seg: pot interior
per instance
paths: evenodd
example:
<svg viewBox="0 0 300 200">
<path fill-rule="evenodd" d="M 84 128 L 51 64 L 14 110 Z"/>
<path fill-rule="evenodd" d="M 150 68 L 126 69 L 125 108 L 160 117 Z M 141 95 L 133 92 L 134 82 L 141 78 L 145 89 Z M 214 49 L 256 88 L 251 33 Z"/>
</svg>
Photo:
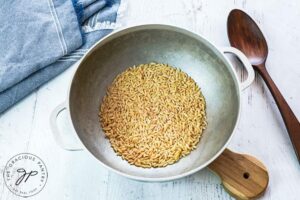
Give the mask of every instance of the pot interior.
<svg viewBox="0 0 300 200">
<path fill-rule="evenodd" d="M 143 180 L 162 180 L 166 178 L 182 176 L 205 167 L 210 160 L 220 152 L 226 144 L 232 134 L 238 118 L 240 102 L 239 95 L 239 90 L 236 77 L 231 67 L 222 54 L 215 49 L 215 47 L 199 36 L 184 30 L 173 27 L 160 25 L 144 25 L 123 30 L 112 35 L 96 45 L 85 57 L 76 72 L 71 86 L 69 100 L 69 106 L 72 122 L 77 133 L 82 142 L 91 153 L 100 161 L 106 165 L 124 174 Z M 197 148 L 189 155 L 181 159 L 175 164 L 162 168 L 145 169 L 131 165 L 117 156 L 110 145 L 109 140 L 105 138 L 104 134 L 100 126 L 98 115 L 100 103 L 106 92 L 106 89 L 117 75 L 131 66 L 150 62 L 167 63 L 182 70 L 187 73 L 197 82 L 203 93 L 207 104 L 207 117 L 208 125 Z"/>
</svg>

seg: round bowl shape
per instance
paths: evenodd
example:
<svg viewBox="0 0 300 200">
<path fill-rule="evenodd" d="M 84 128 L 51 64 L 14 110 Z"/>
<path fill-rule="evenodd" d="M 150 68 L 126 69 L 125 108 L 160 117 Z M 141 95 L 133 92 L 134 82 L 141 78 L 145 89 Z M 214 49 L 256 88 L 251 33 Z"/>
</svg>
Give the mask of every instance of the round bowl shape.
<svg viewBox="0 0 300 200">
<path fill-rule="evenodd" d="M 205 167 L 217 157 L 225 148 L 234 131 L 238 119 L 240 108 L 240 91 L 235 71 L 224 55 L 213 45 L 205 39 L 193 33 L 176 27 L 165 25 L 143 25 L 126 29 L 113 33 L 96 44 L 83 58 L 75 74 L 71 84 L 69 96 L 69 110 L 72 123 L 81 141 L 88 150 L 105 166 L 116 172 L 131 178 L 146 181 L 160 181 L 176 179 L 188 175 Z M 101 128 L 98 115 L 99 107 L 108 87 L 116 76 L 131 66 L 151 62 L 166 63 L 185 72 L 195 80 L 201 89 L 206 100 L 207 106 L 207 117 L 208 125 L 196 149 L 189 155 L 181 159 L 176 163 L 163 168 L 156 168 L 146 169 L 134 166 L 129 164 L 115 153 Z"/>
</svg>

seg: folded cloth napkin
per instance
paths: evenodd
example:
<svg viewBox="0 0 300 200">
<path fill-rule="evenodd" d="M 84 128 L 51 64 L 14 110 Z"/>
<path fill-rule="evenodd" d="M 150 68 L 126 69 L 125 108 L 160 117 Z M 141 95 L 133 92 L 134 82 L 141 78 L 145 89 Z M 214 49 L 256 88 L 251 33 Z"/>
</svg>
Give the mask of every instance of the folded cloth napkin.
<svg viewBox="0 0 300 200">
<path fill-rule="evenodd" d="M 118 9 L 120 4 L 120 0 L 35 0 L 13 0 L 9 1 L 2 1 L 0 5 L 0 73 L 0 113 L 4 111 L 32 92 L 37 88 L 51 79 L 79 60 L 86 50 L 101 38 L 111 32 L 115 25 Z"/>
</svg>

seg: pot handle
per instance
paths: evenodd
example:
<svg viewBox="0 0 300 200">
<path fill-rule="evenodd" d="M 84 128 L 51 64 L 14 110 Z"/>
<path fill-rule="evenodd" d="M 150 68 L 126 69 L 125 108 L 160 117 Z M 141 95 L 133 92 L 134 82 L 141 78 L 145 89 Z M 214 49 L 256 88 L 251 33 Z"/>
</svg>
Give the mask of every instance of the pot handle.
<svg viewBox="0 0 300 200">
<path fill-rule="evenodd" d="M 254 70 L 247 57 L 239 50 L 233 47 L 224 47 L 220 49 L 224 54 L 226 53 L 230 53 L 235 55 L 241 62 L 245 68 L 247 72 L 248 76 L 246 80 L 242 82 L 241 82 L 240 86 L 241 90 L 243 90 L 250 86 L 250 84 L 254 81 L 255 75 Z"/>
<path fill-rule="evenodd" d="M 74 145 L 70 146 L 65 144 L 63 141 L 62 135 L 59 130 L 57 123 L 57 118 L 62 112 L 66 110 L 66 105 L 64 101 L 63 103 L 59 104 L 52 112 L 50 116 L 50 127 L 52 131 L 54 138 L 58 145 L 62 148 L 69 151 L 80 151 L 84 149 L 79 147 L 77 146 L 79 145 Z"/>
<path fill-rule="evenodd" d="M 208 168 L 217 174 L 221 179 L 223 185 L 226 190 L 234 197 L 238 199 L 248 200 L 249 199 L 255 199 L 261 196 L 265 191 L 268 185 L 269 179 L 268 171 L 262 162 L 252 156 L 245 154 L 240 154 L 233 152 L 228 149 L 225 149 L 224 152 L 209 165 Z"/>
</svg>

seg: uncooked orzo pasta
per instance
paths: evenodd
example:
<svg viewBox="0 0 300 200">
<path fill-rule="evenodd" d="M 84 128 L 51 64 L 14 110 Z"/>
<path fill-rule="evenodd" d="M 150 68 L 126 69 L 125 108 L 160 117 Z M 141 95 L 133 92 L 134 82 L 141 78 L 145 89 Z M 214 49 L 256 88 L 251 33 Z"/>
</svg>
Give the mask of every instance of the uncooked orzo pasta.
<svg viewBox="0 0 300 200">
<path fill-rule="evenodd" d="M 182 157 L 187 155 L 195 148 L 199 141 L 203 131 L 206 127 L 206 107 L 205 100 L 199 88 L 194 80 L 185 73 L 180 70 L 165 64 L 150 63 L 131 67 L 116 77 L 110 87 L 109 87 L 101 105 L 99 115 L 101 125 L 115 152 L 120 156 L 131 164 L 141 167 L 147 168 L 156 167 L 163 167 L 177 161 Z"/>
</svg>

